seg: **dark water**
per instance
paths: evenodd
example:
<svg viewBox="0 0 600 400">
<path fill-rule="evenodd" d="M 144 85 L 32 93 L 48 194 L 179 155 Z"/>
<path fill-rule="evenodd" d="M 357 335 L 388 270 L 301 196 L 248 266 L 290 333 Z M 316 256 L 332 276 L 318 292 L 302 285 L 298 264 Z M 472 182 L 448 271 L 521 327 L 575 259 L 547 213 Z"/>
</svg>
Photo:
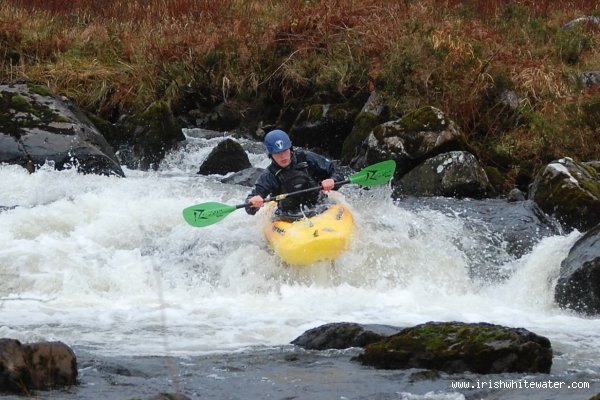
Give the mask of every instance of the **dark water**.
<svg viewBox="0 0 600 400">
<path fill-rule="evenodd" d="M 253 349 L 238 353 L 185 358 L 165 357 L 98 357 L 84 351 L 77 351 L 79 367 L 79 385 L 66 390 L 33 393 L 31 398 L 72 400 L 111 399 L 146 399 L 161 393 L 180 393 L 192 399 L 224 399 L 237 400 L 260 399 L 368 399 L 378 400 L 397 399 L 516 399 L 520 400 L 549 399 L 588 399 L 600 391 L 599 371 L 575 371 L 558 355 L 555 359 L 551 374 L 520 374 L 480 375 L 468 373 L 453 375 L 423 370 L 378 370 L 350 361 L 361 349 L 351 349 L 340 351 L 308 351 L 292 346 L 274 348 Z M 457 382 L 469 382 L 473 389 L 456 389 L 451 386 Z M 587 388 L 568 388 L 574 381 L 583 383 Z M 527 388 L 528 386 L 549 384 L 557 388 Z M 6 396 L 7 400 L 21 398 L 16 396 Z M 502 388 L 489 388 L 503 384 Z M 511 385 L 516 388 L 505 388 Z"/>
</svg>

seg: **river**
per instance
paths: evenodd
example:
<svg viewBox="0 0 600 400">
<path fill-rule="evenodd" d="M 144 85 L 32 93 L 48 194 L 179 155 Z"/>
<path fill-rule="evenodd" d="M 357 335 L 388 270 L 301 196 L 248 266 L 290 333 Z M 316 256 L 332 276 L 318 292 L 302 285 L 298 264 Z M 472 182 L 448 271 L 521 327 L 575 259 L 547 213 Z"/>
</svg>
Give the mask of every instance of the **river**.
<svg viewBox="0 0 600 400">
<path fill-rule="evenodd" d="M 187 147 L 170 153 L 157 171 L 124 170 L 128 178 L 76 174 L 75 170 L 55 171 L 47 165 L 33 175 L 18 166 L 0 165 L 0 337 L 23 341 L 60 340 L 74 349 L 78 357 L 80 386 L 65 390 L 35 393 L 34 397 L 60 399 L 131 398 L 178 391 L 191 398 L 241 399 L 264 398 L 360 399 L 458 399 L 485 398 L 548 399 L 583 399 L 600 392 L 600 319 L 585 318 L 555 307 L 552 290 L 561 264 L 580 232 L 541 237 L 531 251 L 518 259 L 510 256 L 501 242 L 490 240 L 490 229 L 473 229 L 468 212 L 447 213 L 413 202 L 409 207 L 392 199 L 389 186 L 365 190 L 349 184 L 340 190 L 354 211 L 359 228 L 350 249 L 333 263 L 325 262 L 304 269 L 283 265 L 266 245 L 261 232 L 262 215 L 250 216 L 240 209 L 218 223 L 201 229 L 188 226 L 181 217 L 182 208 L 211 200 L 233 205 L 242 202 L 250 188 L 219 183 L 219 177 L 196 175 L 197 168 L 223 136 L 208 139 L 189 135 Z M 377 371 L 349 361 L 360 349 L 320 352 L 304 351 L 288 344 L 305 331 L 325 323 L 344 321 L 405 327 L 429 321 L 487 322 L 527 329 L 550 338 L 555 354 L 551 375 L 508 374 L 491 376 L 438 374 L 432 379 L 422 379 L 423 371 Z M 470 273 L 478 264 L 494 264 L 505 278 L 498 280 L 473 279 Z M 268 163 L 260 145 L 240 138 L 254 166 L 265 167 Z M 523 388 L 524 380 L 564 382 L 562 389 Z M 499 381 L 520 379 L 521 388 L 497 387 Z M 452 387 L 458 380 L 473 382 L 472 390 Z M 583 387 L 567 389 L 574 382 Z"/>
</svg>

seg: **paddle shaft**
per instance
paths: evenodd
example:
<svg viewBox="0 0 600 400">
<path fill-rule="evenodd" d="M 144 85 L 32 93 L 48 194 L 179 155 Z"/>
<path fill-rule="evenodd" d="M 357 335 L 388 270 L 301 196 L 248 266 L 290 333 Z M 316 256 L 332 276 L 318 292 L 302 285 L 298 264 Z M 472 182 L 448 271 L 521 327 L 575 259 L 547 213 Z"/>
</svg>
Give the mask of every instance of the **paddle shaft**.
<svg viewBox="0 0 600 400">
<path fill-rule="evenodd" d="M 320 186 L 316 187 L 313 187 L 292 192 L 288 193 L 280 194 L 272 197 L 270 196 L 266 197 L 263 201 L 265 203 L 276 201 L 281 201 L 288 197 L 297 195 L 311 192 L 320 190 L 323 188 Z M 335 186 L 339 187 L 352 182 L 349 180 L 342 180 L 344 181 L 335 182 Z M 251 205 L 250 203 L 244 203 L 233 206 L 235 209 L 244 208 Z"/>
<path fill-rule="evenodd" d="M 250 202 L 232 206 L 215 202 L 208 202 L 189 207 L 183 210 L 183 217 L 191 226 L 202 227 L 211 225 L 221 220 L 235 210 L 251 206 Z M 388 160 L 363 168 L 361 171 L 345 180 L 334 183 L 334 187 L 338 188 L 349 183 L 358 184 L 364 186 L 369 186 L 385 184 L 393 177 L 396 165 L 394 160 Z M 310 192 L 314 191 L 323 190 L 321 185 L 316 187 L 308 188 L 289 193 L 280 194 L 273 197 L 269 196 L 263 200 L 263 203 L 282 200 L 288 197 Z"/>
</svg>

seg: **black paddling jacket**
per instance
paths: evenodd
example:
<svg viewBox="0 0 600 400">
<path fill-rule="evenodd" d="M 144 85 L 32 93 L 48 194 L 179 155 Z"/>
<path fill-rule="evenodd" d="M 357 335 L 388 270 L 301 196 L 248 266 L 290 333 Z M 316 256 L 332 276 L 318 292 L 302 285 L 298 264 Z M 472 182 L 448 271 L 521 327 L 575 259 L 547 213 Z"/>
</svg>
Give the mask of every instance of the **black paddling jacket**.
<svg viewBox="0 0 600 400">
<path fill-rule="evenodd" d="M 344 178 L 336 172 L 334 164 L 326 158 L 310 151 L 302 150 L 293 150 L 291 164 L 285 168 L 281 168 L 274 160 L 258 179 L 251 193 L 246 197 L 246 203 L 252 196 L 259 195 L 264 198 L 281 194 L 319 186 L 322 180 L 331 178 L 338 182 Z M 280 201 L 278 205 L 279 209 L 288 212 L 297 212 L 302 205 L 312 207 L 323 197 L 320 191 L 315 190 L 304 194 L 290 197 Z M 248 206 L 245 209 L 248 214 L 254 215 L 259 209 Z"/>
</svg>

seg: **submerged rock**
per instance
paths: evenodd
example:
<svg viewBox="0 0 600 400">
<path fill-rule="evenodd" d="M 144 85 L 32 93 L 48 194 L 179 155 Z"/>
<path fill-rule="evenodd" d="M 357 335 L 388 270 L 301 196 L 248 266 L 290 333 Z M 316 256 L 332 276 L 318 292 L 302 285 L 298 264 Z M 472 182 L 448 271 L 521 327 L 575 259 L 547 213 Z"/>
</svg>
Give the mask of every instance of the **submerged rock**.
<svg viewBox="0 0 600 400">
<path fill-rule="evenodd" d="M 429 196 L 441 196 L 463 198 L 467 197 L 474 198 L 482 198 L 486 197 L 491 188 L 487 175 L 473 154 L 463 151 L 453 151 L 432 157 L 416 167 L 399 179 L 393 196 L 398 197 L 402 195 Z"/>
</svg>

